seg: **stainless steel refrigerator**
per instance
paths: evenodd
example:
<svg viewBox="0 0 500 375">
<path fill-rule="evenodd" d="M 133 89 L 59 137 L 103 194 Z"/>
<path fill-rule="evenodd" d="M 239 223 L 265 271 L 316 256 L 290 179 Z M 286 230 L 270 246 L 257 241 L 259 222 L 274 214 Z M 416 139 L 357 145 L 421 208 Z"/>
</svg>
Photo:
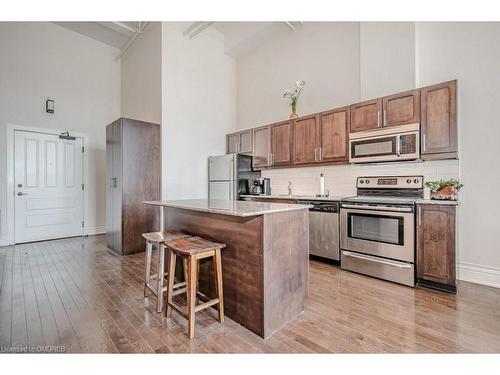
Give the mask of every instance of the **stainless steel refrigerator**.
<svg viewBox="0 0 500 375">
<path fill-rule="evenodd" d="M 208 193 L 209 199 L 232 200 L 238 200 L 240 194 L 248 194 L 248 188 L 249 184 L 253 183 L 253 179 L 260 178 L 260 172 L 252 172 L 252 157 L 250 156 L 233 153 L 224 155 L 209 157 L 208 164 Z"/>
</svg>

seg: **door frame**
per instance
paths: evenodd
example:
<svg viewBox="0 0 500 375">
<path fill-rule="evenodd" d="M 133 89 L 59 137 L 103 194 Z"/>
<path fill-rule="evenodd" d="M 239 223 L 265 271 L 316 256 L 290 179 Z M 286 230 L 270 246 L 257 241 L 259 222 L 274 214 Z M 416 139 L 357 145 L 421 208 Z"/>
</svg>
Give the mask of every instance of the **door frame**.
<svg viewBox="0 0 500 375">
<path fill-rule="evenodd" d="M 6 131 L 6 144 L 7 176 L 6 180 L 7 184 L 6 189 L 7 194 L 6 217 L 7 234 L 6 245 L 15 245 L 15 199 L 14 195 L 15 189 L 15 157 L 14 153 L 15 137 L 15 131 L 22 131 L 36 133 L 55 135 L 59 135 L 67 130 L 50 129 L 10 124 L 7 124 Z M 86 188 L 83 190 L 82 205 L 82 219 L 84 222 L 84 226 L 82 229 L 82 235 L 87 235 L 87 225 L 88 213 L 86 209 L 86 203 L 88 200 L 88 185 L 87 181 L 88 173 L 88 166 L 87 151 L 88 137 L 85 133 L 71 132 L 71 135 L 82 139 L 82 143 L 84 150 L 82 160 L 82 182 Z"/>
</svg>

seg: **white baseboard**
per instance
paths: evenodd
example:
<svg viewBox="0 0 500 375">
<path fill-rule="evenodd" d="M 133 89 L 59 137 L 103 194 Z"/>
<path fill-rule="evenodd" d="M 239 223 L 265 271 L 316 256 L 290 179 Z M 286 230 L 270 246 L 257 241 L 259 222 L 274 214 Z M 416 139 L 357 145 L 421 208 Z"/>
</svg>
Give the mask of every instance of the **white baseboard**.
<svg viewBox="0 0 500 375">
<path fill-rule="evenodd" d="M 457 266 L 457 279 L 461 280 L 493 287 L 500 288 L 500 268 L 496 267 L 484 266 L 475 264 L 467 263 L 459 263 Z"/>
<path fill-rule="evenodd" d="M 85 234 L 88 235 L 93 235 L 102 234 L 106 233 L 106 227 L 107 226 L 103 225 L 102 226 L 88 227 L 85 228 Z"/>
</svg>

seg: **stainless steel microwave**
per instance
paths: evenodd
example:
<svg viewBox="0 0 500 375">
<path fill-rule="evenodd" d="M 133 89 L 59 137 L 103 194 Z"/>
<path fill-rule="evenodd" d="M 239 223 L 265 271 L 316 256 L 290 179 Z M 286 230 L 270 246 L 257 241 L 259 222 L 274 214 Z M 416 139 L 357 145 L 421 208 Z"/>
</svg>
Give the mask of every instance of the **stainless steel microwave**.
<svg viewBox="0 0 500 375">
<path fill-rule="evenodd" d="M 411 160 L 420 159 L 420 128 L 419 124 L 410 124 L 408 125 L 402 125 L 367 131 L 350 133 L 349 146 L 349 161 L 352 163 L 363 163 Z"/>
</svg>

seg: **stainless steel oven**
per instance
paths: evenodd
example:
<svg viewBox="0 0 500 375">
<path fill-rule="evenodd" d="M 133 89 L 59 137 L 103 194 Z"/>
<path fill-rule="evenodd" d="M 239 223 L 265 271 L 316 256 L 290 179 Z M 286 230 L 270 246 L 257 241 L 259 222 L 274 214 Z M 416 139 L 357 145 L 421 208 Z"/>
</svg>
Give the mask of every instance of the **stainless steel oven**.
<svg viewBox="0 0 500 375">
<path fill-rule="evenodd" d="M 414 210 L 412 206 L 401 206 L 397 207 L 380 205 L 373 206 L 343 203 L 340 217 L 341 223 L 341 245 L 342 249 L 350 250 L 372 255 L 414 263 Z"/>
<path fill-rule="evenodd" d="M 414 286 L 415 276 L 415 200 L 422 196 L 423 176 L 397 176 L 395 177 L 361 177 L 357 179 L 358 196 L 342 200 L 340 214 L 341 267 L 348 270 L 373 276 L 407 285 Z"/>
<path fill-rule="evenodd" d="M 350 154 L 349 159 L 351 163 L 358 163 L 381 162 L 391 161 L 414 160 L 420 158 L 420 139 L 419 124 L 404 125 L 353 133 L 349 134 L 349 150 Z"/>
</svg>

